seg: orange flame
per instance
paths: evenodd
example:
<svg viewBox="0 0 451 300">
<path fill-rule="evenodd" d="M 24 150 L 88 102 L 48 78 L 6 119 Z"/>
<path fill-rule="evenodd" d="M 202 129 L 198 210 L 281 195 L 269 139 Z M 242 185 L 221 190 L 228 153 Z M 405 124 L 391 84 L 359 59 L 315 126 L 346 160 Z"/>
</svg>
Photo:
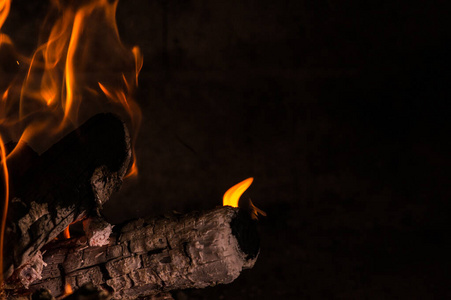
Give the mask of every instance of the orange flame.
<svg viewBox="0 0 451 300">
<path fill-rule="evenodd" d="M 133 162 L 131 167 L 127 174 L 123 177 L 125 178 L 129 178 L 134 177 L 135 179 L 138 175 L 138 170 L 136 156 L 133 152 L 133 154 L 132 159 L 133 157 Z"/>
<path fill-rule="evenodd" d="M 9 175 L 7 167 L 6 158 L 6 150 L 2 139 L 0 135 L 0 143 L 1 159 L 0 161 L 2 168 L 4 180 L 4 187 L 5 191 L 4 198 L 3 212 L 2 217 L 0 233 L 0 286 L 3 282 L 3 253 L 4 237 L 6 222 L 9 200 Z"/>
<path fill-rule="evenodd" d="M 64 231 L 63 230 L 63 235 L 65 239 L 70 239 L 71 237 L 70 232 L 70 228 L 68 225 Z"/>
<path fill-rule="evenodd" d="M 4 194 L 3 214 L 2 215 L 0 231 L 0 287 L 3 283 L 3 260 L 4 238 L 9 200 L 9 175 L 7 165 L 6 156 L 6 151 L 4 143 L 1 134 L 0 136 L 0 162 L 3 174 Z M 1 29 L 9 13 L 10 7 L 10 0 L 2 0 L 0 3 L 0 29 Z M 5 43 L 11 44 L 10 39 L 5 35 L 0 33 L 0 47 Z M 9 89 L 6 89 L 2 94 L 2 102 L 7 97 Z"/>
<path fill-rule="evenodd" d="M 9 13 L 10 8 L 11 0 L 3 0 L 1 1 L 0 2 L 0 28 L 2 27 Z"/>
<path fill-rule="evenodd" d="M 226 206 L 238 207 L 239 200 L 241 196 L 249 187 L 252 183 L 253 182 L 253 178 L 251 177 L 233 186 L 227 190 L 223 197 L 223 205 Z"/>
<path fill-rule="evenodd" d="M 73 290 L 70 284 L 68 283 L 65 284 L 65 288 L 64 295 L 62 296 L 67 296 L 73 293 Z"/>
<path fill-rule="evenodd" d="M 133 165 L 126 176 L 137 175 L 136 157 L 134 151 L 134 145 L 141 120 L 140 108 L 133 98 L 138 82 L 138 76 L 143 64 L 142 55 L 138 47 L 127 47 L 122 44 L 116 22 L 116 11 L 119 0 L 100 0 L 74 1 L 52 0 L 51 9 L 42 27 L 42 39 L 33 55 L 29 58 L 14 53 L 14 61 L 19 67 L 8 81 L 0 82 L 0 143 L 2 151 L 1 162 L 5 180 L 5 187 L 9 186 L 6 160 L 25 143 L 39 153 L 43 152 L 62 137 L 95 114 L 107 112 L 116 114 L 127 123 L 132 134 L 132 145 Z M 0 0 L 0 29 L 6 20 L 11 7 L 11 0 Z M 9 193 L 6 187 L 5 204 L 1 223 L 0 252 L 3 248 L 3 239 Z M 13 43 L 7 35 L 0 33 L 0 51 L 4 45 L 12 47 Z M 2 142 L 15 141 L 18 146 L 7 155 Z M 0 277 L 3 273 L 1 252 L 0 253 Z"/>
</svg>

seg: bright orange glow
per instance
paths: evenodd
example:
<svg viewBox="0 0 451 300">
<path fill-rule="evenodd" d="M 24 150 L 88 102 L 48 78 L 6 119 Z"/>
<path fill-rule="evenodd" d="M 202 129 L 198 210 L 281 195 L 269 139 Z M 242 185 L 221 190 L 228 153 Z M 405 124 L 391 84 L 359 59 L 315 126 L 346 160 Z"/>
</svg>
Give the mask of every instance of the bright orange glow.
<svg viewBox="0 0 451 300">
<path fill-rule="evenodd" d="M 3 255 L 4 237 L 6 222 L 9 200 L 9 175 L 6 160 L 6 150 L 2 139 L 0 135 L 0 149 L 1 161 L 0 161 L 4 178 L 4 191 L 5 189 L 4 200 L 3 211 L 1 223 L 0 240 L 0 286 L 3 282 Z"/>
<path fill-rule="evenodd" d="M 3 92 L 2 99 L 2 101 L 6 101 L 7 97 L 8 97 L 9 89 L 7 89 L 7 90 Z M 0 43 L 1 45 L 1 41 Z"/>
<path fill-rule="evenodd" d="M 1 0 L 0 3 L 0 28 L 2 27 L 8 15 L 10 10 L 11 0 Z"/>
<path fill-rule="evenodd" d="M 69 43 L 68 47 L 67 56 L 65 63 L 65 78 L 66 96 L 65 103 L 63 103 L 64 111 L 64 118 L 67 118 L 71 109 L 74 99 L 74 90 L 75 78 L 73 66 L 73 62 L 76 48 L 77 40 L 79 39 L 81 22 L 83 17 L 80 13 L 75 16 L 72 32 Z"/>
<path fill-rule="evenodd" d="M 62 234 L 63 238 L 66 239 L 70 239 L 71 237 L 70 230 L 70 226 L 79 222 L 83 220 L 82 219 L 78 219 L 74 221 L 67 226 L 64 230 Z M 57 237 L 56 239 L 58 239 Z"/>
<path fill-rule="evenodd" d="M 135 155 L 133 155 L 133 162 L 131 167 L 127 174 L 126 174 L 124 178 L 129 178 L 133 177 L 134 178 L 138 176 L 138 172 L 137 163 Z"/>
<path fill-rule="evenodd" d="M 68 225 L 65 230 L 64 229 L 63 234 L 65 239 L 69 239 L 71 238 L 70 234 L 70 230 Z"/>
<path fill-rule="evenodd" d="M 252 183 L 253 182 L 253 178 L 251 177 L 233 186 L 229 189 L 226 192 L 223 197 L 223 206 L 227 206 L 238 207 L 238 203 L 241 196 L 249 187 Z"/>
<path fill-rule="evenodd" d="M 71 286 L 69 286 L 71 285 L 67 283 L 65 284 L 65 288 L 64 295 L 62 296 L 66 296 L 69 295 L 73 293 L 73 290 Z"/>
</svg>

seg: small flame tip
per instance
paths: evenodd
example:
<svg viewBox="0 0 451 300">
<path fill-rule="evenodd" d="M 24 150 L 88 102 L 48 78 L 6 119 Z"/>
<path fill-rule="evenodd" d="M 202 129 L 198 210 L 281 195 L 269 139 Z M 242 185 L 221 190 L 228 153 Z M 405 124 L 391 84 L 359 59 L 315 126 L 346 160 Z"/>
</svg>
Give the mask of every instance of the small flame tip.
<svg viewBox="0 0 451 300">
<path fill-rule="evenodd" d="M 70 284 L 66 283 L 65 288 L 65 296 L 69 295 L 73 293 L 73 290 Z"/>
</svg>

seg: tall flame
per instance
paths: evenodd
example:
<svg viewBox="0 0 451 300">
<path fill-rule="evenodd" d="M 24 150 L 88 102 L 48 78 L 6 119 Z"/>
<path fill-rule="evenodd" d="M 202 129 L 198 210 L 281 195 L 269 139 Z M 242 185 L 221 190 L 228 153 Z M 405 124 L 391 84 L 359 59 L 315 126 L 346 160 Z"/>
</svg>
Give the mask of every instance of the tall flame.
<svg viewBox="0 0 451 300">
<path fill-rule="evenodd" d="M 0 286 L 3 282 L 3 259 L 2 261 L 3 255 L 4 237 L 6 222 L 9 200 L 9 175 L 7 167 L 6 156 L 6 150 L 2 139 L 0 135 L 0 158 L 1 158 L 0 162 L 2 169 L 4 181 L 4 197 L 3 212 L 1 221 L 0 236 Z"/>
<path fill-rule="evenodd" d="M 7 166 L 6 151 L 4 143 L 0 133 L 0 165 L 2 170 L 3 176 L 4 191 L 3 206 L 3 210 L 1 222 L 0 227 L 0 287 L 3 283 L 3 261 L 4 237 L 6 224 L 6 220 L 9 202 L 9 175 Z M 9 13 L 10 7 L 10 0 L 0 0 L 0 29 L 1 29 Z M 5 43 L 11 44 L 11 41 L 7 36 L 0 33 L 0 48 Z M 8 89 L 2 93 L 2 98 L 0 101 L 4 101 L 8 94 Z"/>
<path fill-rule="evenodd" d="M 142 56 L 138 47 L 128 48 L 121 43 L 115 18 L 118 1 L 101 0 L 81 1 L 70 1 L 54 0 L 52 9 L 47 17 L 41 34 L 45 39 L 29 59 L 19 58 L 19 63 L 28 67 L 22 82 L 19 75 L 2 93 L 2 109 L 0 113 L 0 131 L 7 140 L 25 141 L 37 151 L 42 152 L 60 138 L 93 115 L 102 112 L 112 112 L 122 117 L 130 126 L 131 131 L 135 134 L 140 124 L 141 114 L 138 106 L 132 96 L 137 86 L 137 78 L 142 65 Z M 9 6 L 4 4 L 0 20 L 5 19 Z"/>
<path fill-rule="evenodd" d="M 133 98 L 138 82 L 138 76 L 143 64 L 142 56 L 138 47 L 127 47 L 122 44 L 116 22 L 116 11 L 119 0 L 89 0 L 81 1 L 51 0 L 51 8 L 42 27 L 41 42 L 30 58 L 16 54 L 11 38 L 0 32 L 0 51 L 8 50 L 8 63 L 18 67 L 0 81 L 0 131 L 1 165 L 4 175 L 5 197 L 0 238 L 0 251 L 3 251 L 3 240 L 9 196 L 7 160 L 15 153 L 20 151 L 19 146 L 26 143 L 39 153 L 43 152 L 66 134 L 97 113 L 109 112 L 116 114 L 128 124 L 131 132 L 133 147 L 141 119 L 141 113 L 138 105 Z M 0 29 L 7 19 L 11 6 L 11 0 L 0 0 Z M 7 154 L 3 142 L 17 142 L 16 147 Z M 127 175 L 137 174 L 135 154 L 132 150 L 133 164 Z M 0 277 L 3 273 L 2 255 L 0 261 Z"/>
</svg>

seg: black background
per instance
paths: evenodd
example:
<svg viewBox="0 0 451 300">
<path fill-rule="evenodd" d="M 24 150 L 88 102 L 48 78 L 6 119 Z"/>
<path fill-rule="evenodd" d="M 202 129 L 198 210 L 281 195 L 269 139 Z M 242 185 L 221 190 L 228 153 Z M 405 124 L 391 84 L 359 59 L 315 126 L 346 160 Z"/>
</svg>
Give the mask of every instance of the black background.
<svg viewBox="0 0 451 300">
<path fill-rule="evenodd" d="M 121 0 L 117 14 L 120 35 L 126 45 L 140 45 L 144 55 L 137 99 L 143 111 L 143 120 L 137 146 L 139 178 L 126 182 L 122 190 L 106 205 L 105 216 L 115 222 L 146 215 L 159 215 L 171 210 L 183 212 L 206 209 L 220 205 L 223 193 L 234 184 L 252 175 L 256 180 L 245 195 L 269 215 L 260 220 L 261 254 L 254 268 L 245 272 L 232 284 L 201 290 L 175 292 L 176 299 L 351 299 L 412 298 L 423 299 L 450 296 L 450 168 L 449 114 L 451 49 L 448 6 L 438 1 L 269 1 L 235 0 L 229 1 Z M 44 1 L 13 0 L 11 12 L 2 31 L 9 34 L 18 49 L 30 52 L 36 45 L 39 25 L 45 15 L 48 3 Z"/>
</svg>

